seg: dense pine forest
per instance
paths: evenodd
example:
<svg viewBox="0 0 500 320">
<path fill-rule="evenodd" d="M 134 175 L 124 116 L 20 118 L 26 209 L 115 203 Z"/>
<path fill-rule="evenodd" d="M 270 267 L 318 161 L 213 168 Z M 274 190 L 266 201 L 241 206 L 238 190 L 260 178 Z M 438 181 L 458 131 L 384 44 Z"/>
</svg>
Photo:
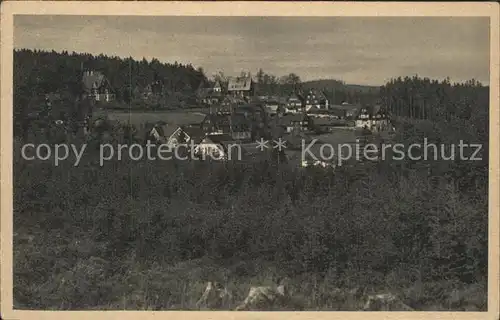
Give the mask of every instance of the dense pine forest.
<svg viewBox="0 0 500 320">
<path fill-rule="evenodd" d="M 196 70 L 192 65 L 173 64 L 161 63 L 157 59 L 137 61 L 131 58 L 109 57 L 103 54 L 96 56 L 84 53 L 52 52 L 22 49 L 14 51 L 14 117 L 34 111 L 43 101 L 44 95 L 50 93 L 59 94 L 62 98 L 62 104 L 73 106 L 76 99 L 82 88 L 82 76 L 84 70 L 100 71 L 107 77 L 116 96 L 116 101 L 107 107 L 126 106 L 141 107 L 145 109 L 153 104 L 171 105 L 173 107 L 181 107 L 195 103 L 195 91 L 201 83 L 207 80 L 201 69 Z M 145 88 L 157 81 L 162 81 L 161 101 L 144 101 L 143 94 Z"/>
<path fill-rule="evenodd" d="M 462 83 L 451 83 L 448 78 L 442 81 L 434 80 L 415 76 L 393 79 L 380 88 L 380 93 L 381 97 L 384 104 L 393 115 L 419 119 L 444 120 L 449 122 L 452 118 L 469 119 L 472 117 L 476 117 L 478 112 L 483 117 L 487 114 L 488 110 L 483 107 L 488 104 L 489 98 L 489 87 L 483 85 L 479 82 L 473 79 Z"/>
<path fill-rule="evenodd" d="M 85 53 L 51 52 L 23 49 L 14 51 L 14 76 L 15 92 L 21 96 L 28 97 L 38 93 L 67 92 L 75 94 L 81 84 L 82 70 L 94 70 L 101 71 L 108 78 L 119 101 L 128 101 L 138 95 L 147 86 L 158 80 L 162 80 L 166 96 L 179 92 L 193 93 L 206 78 L 201 69 L 196 70 L 192 65 L 183 65 L 176 62 L 172 64 L 162 63 L 156 59 L 137 61 L 131 58 L 110 57 L 102 54 L 97 56 Z"/>
</svg>

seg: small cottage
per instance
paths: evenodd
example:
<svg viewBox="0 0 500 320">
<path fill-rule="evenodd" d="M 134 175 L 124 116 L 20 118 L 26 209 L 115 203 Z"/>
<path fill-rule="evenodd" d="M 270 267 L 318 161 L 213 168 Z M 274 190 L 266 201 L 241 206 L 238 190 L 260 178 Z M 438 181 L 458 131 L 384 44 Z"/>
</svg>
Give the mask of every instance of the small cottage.
<svg viewBox="0 0 500 320">
<path fill-rule="evenodd" d="M 255 90 L 255 83 L 249 75 L 233 78 L 229 80 L 228 85 L 227 91 L 230 96 L 244 98 L 249 98 L 254 96 Z"/>
<path fill-rule="evenodd" d="M 362 107 L 364 108 L 361 108 L 355 119 L 355 123 L 357 128 L 366 128 L 371 130 L 372 122 L 372 116 L 368 108 L 366 107 Z"/>
<path fill-rule="evenodd" d="M 296 113 L 301 111 L 302 109 L 303 104 L 302 97 L 299 95 L 294 93 L 290 95 L 287 99 L 285 110 L 285 113 Z"/>
<path fill-rule="evenodd" d="M 381 106 L 375 106 L 374 108 L 374 112 L 372 118 L 372 130 L 380 132 L 381 131 L 391 130 L 390 129 L 390 121 L 388 113 L 384 110 L 379 107 Z"/>
<path fill-rule="evenodd" d="M 190 145 L 191 144 L 196 145 L 203 140 L 206 135 L 201 128 L 191 127 L 184 127 L 178 126 L 165 140 L 166 144 L 171 147 L 175 147 L 179 145 L 186 144 Z"/>
<path fill-rule="evenodd" d="M 309 90 L 305 95 L 304 100 L 304 104 L 306 112 L 307 111 L 312 108 L 314 107 L 325 110 L 329 108 L 329 101 L 323 93 L 324 92 L 313 90 Z"/>
<path fill-rule="evenodd" d="M 208 135 L 201 140 L 196 146 L 193 152 L 204 160 L 224 160 L 233 159 L 238 156 L 238 149 L 239 145 L 235 143 L 230 135 L 224 134 L 220 134 L 216 135 Z"/>
<path fill-rule="evenodd" d="M 91 71 L 85 71 L 82 78 L 83 88 L 86 93 L 96 101 L 107 102 L 113 101 L 115 99 L 115 95 L 112 92 L 112 88 L 110 83 L 108 79 L 101 72 L 95 71 L 89 70 Z"/>
<path fill-rule="evenodd" d="M 312 123 L 310 117 L 306 115 L 308 114 L 302 113 L 300 114 L 290 114 L 282 116 L 279 120 L 280 125 L 286 129 L 285 131 L 287 132 L 298 131 L 308 131 L 311 127 Z"/>
<path fill-rule="evenodd" d="M 161 96 L 163 93 L 164 83 L 160 80 L 156 80 L 146 86 L 143 91 L 143 99 L 147 99 L 153 96 Z"/>
<path fill-rule="evenodd" d="M 268 115 L 276 115 L 280 110 L 281 104 L 276 100 L 269 100 L 264 102 L 264 107 Z"/>
</svg>

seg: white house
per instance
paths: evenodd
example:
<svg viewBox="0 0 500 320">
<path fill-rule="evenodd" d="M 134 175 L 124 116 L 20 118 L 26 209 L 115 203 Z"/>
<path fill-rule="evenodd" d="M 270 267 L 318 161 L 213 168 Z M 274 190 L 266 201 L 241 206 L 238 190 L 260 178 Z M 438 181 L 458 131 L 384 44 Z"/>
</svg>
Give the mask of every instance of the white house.
<svg viewBox="0 0 500 320">
<path fill-rule="evenodd" d="M 369 129 L 373 131 L 383 131 L 389 129 L 389 116 L 385 111 L 380 109 L 380 106 L 375 106 L 370 110 L 367 108 L 361 108 L 360 111 L 356 117 L 355 124 L 356 122 L 356 127 L 361 128 L 365 128 Z"/>
<path fill-rule="evenodd" d="M 287 102 L 285 108 L 285 113 L 296 113 L 302 110 L 302 102 L 300 97 L 296 94 L 292 94 L 287 98 Z"/>
<path fill-rule="evenodd" d="M 201 128 L 191 127 L 170 126 L 166 133 L 164 129 L 164 140 L 167 145 L 172 148 L 177 146 L 181 144 L 189 144 L 193 143 L 195 145 L 200 142 L 204 138 L 205 134 Z"/>
<path fill-rule="evenodd" d="M 238 155 L 236 151 L 234 155 L 232 152 L 237 150 L 233 150 L 233 146 L 229 143 L 232 141 L 232 137 L 227 134 L 219 134 L 215 135 L 211 135 L 207 136 L 201 140 L 201 142 L 197 144 L 194 150 L 195 154 L 202 157 L 202 159 L 213 160 L 219 160 L 236 159 Z"/>
<path fill-rule="evenodd" d="M 306 94 L 304 103 L 305 107 L 306 112 L 307 111 L 314 107 L 318 109 L 328 110 L 329 106 L 329 102 L 325 95 L 321 92 L 319 91 L 311 90 Z"/>
<path fill-rule="evenodd" d="M 376 111 L 372 117 L 372 130 L 377 131 L 381 131 L 390 130 L 390 126 L 389 115 L 383 110 L 378 106 L 376 106 L 377 111 Z"/>
<path fill-rule="evenodd" d="M 359 128 L 364 128 L 371 129 L 372 123 L 372 117 L 370 113 L 367 108 L 363 107 L 364 108 L 361 108 L 356 118 L 355 122 L 355 126 Z"/>
</svg>

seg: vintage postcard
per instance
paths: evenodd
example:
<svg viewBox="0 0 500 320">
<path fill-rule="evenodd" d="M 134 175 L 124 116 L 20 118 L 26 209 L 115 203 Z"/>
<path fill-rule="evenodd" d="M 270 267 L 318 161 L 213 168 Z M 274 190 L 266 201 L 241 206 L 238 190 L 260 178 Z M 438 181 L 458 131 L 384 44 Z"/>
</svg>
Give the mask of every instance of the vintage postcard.
<svg viewBox="0 0 500 320">
<path fill-rule="evenodd" d="M 1 6 L 1 319 L 137 319 L 364 319 L 498 319 L 499 313 L 499 218 L 499 5 L 495 3 L 413 3 L 173 2 L 50 2 L 6 1 Z"/>
</svg>

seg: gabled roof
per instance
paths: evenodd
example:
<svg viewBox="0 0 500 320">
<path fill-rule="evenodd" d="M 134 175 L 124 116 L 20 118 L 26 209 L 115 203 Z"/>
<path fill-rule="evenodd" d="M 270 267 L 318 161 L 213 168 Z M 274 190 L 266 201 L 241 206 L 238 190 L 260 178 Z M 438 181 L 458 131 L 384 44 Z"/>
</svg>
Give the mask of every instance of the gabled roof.
<svg viewBox="0 0 500 320">
<path fill-rule="evenodd" d="M 249 77 L 240 77 L 238 78 L 234 78 L 229 80 L 228 85 L 228 91 L 249 91 L 253 82 L 253 80 Z"/>
<path fill-rule="evenodd" d="M 180 127 L 176 125 L 167 124 L 165 125 L 161 125 L 161 128 L 163 132 L 163 136 L 166 138 L 168 138 L 176 131 L 180 129 Z"/>
<path fill-rule="evenodd" d="M 87 72 L 83 74 L 82 80 L 84 88 L 87 91 L 91 91 L 92 89 L 96 89 L 100 87 L 106 82 L 108 81 L 107 79 L 101 72 L 97 71 L 90 71 L 92 72 Z"/>
<path fill-rule="evenodd" d="M 222 86 L 220 82 L 218 81 L 216 81 L 213 87 L 213 89 L 219 88 L 222 89 Z"/>
<path fill-rule="evenodd" d="M 316 91 L 318 90 L 311 89 L 305 93 L 305 96 L 311 95 L 315 95 L 317 100 L 326 99 L 327 99 L 326 95 L 321 91 Z"/>
</svg>

